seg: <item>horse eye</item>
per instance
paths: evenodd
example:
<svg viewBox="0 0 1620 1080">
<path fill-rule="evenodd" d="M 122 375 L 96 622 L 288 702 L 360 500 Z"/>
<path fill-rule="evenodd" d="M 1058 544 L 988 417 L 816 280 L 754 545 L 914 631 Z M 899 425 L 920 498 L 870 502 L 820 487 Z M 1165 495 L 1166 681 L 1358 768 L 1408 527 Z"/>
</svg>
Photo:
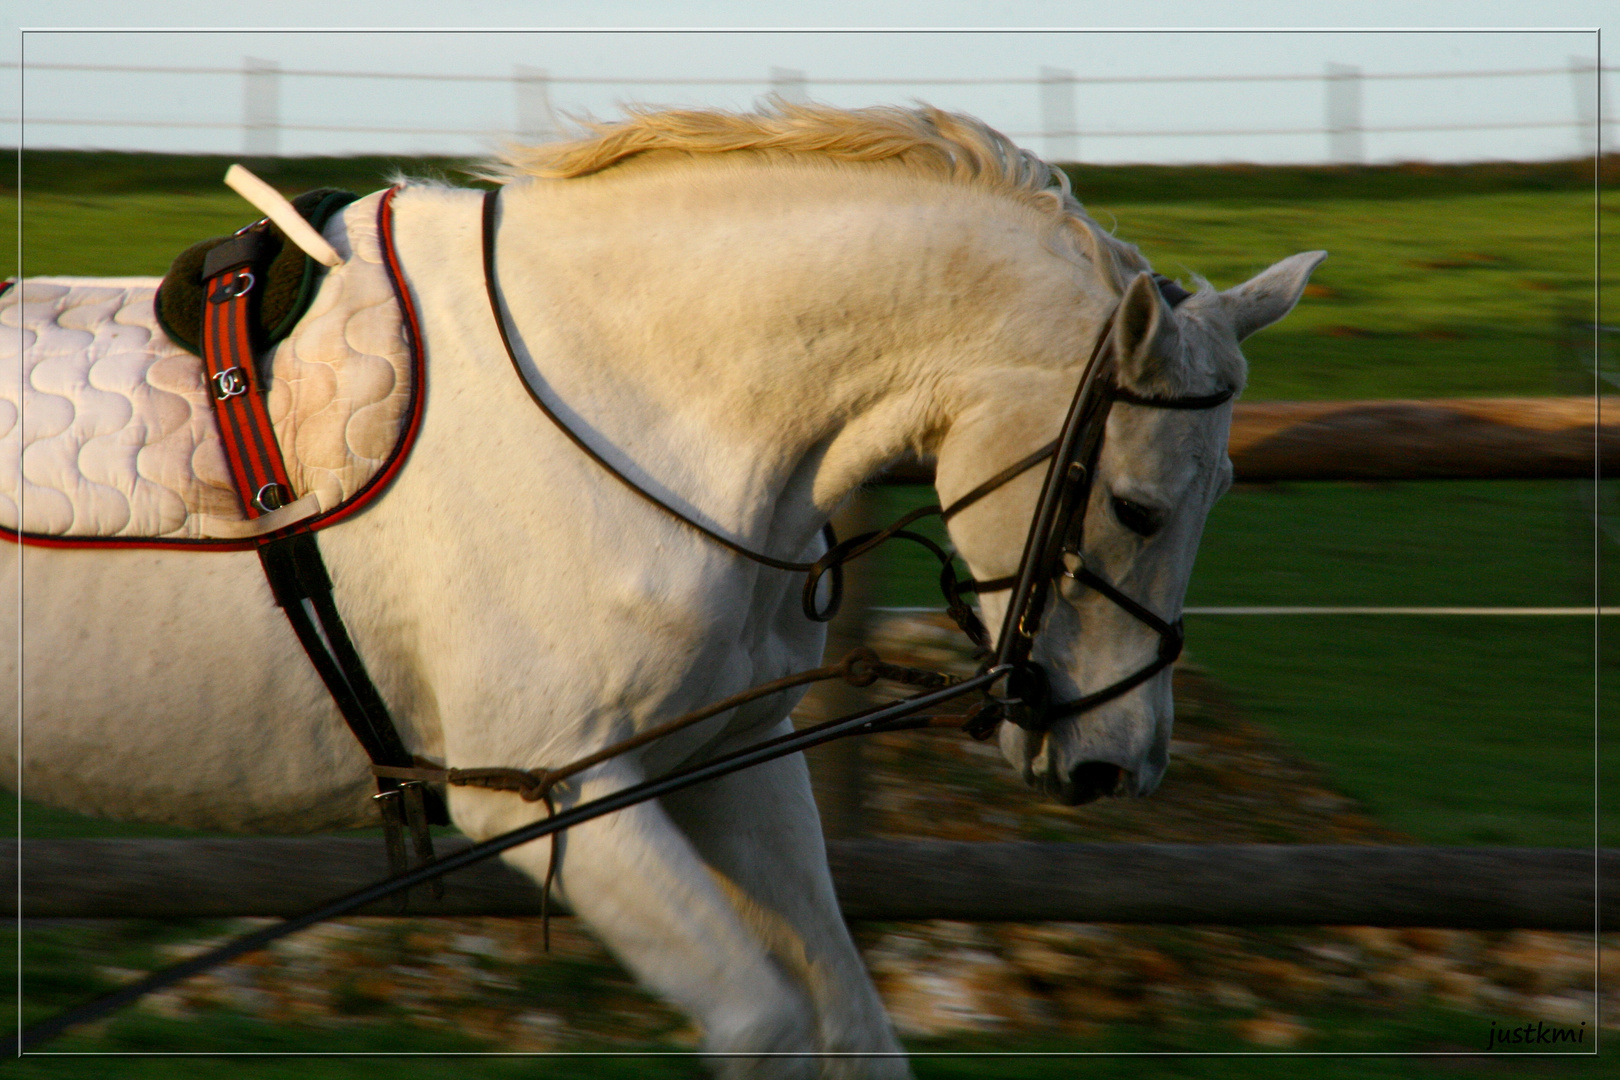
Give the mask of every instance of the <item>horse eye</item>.
<svg viewBox="0 0 1620 1080">
<path fill-rule="evenodd" d="M 1151 536 L 1161 528 L 1163 523 L 1162 515 L 1159 511 L 1118 496 L 1111 496 L 1112 510 L 1117 520 L 1128 529 L 1144 537 Z"/>
</svg>

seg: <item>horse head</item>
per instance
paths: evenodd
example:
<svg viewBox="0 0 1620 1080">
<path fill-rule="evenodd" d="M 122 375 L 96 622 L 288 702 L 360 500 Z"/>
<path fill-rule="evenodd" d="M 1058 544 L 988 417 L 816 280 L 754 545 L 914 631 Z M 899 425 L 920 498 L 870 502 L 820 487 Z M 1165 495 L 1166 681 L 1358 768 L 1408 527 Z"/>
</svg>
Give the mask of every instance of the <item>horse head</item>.
<svg viewBox="0 0 1620 1080">
<path fill-rule="evenodd" d="M 950 517 L 951 538 L 979 582 L 984 619 L 996 636 L 997 658 L 1018 665 L 1005 693 L 999 734 L 1002 752 L 1027 781 L 1066 805 L 1106 796 L 1153 792 L 1167 767 L 1173 716 L 1170 664 L 1180 651 L 1182 605 L 1208 511 L 1233 481 L 1227 448 L 1232 396 L 1241 389 L 1247 368 L 1238 344 L 1291 311 L 1324 252 L 1306 252 L 1283 260 L 1244 284 L 1220 293 L 1207 287 L 1193 293 L 1144 271 L 1129 280 L 1109 320 L 1095 330 L 1097 346 L 1081 372 L 1033 367 L 1003 376 L 1011 390 L 951 429 L 939 446 L 937 483 L 946 504 L 1071 425 L 1077 433 L 1045 469 L 1029 469 Z M 1076 384 L 1090 370 L 1094 385 L 1077 395 Z M 1035 535 L 1044 512 L 1047 533 Z M 1060 488 L 1073 487 L 1066 505 Z"/>
</svg>

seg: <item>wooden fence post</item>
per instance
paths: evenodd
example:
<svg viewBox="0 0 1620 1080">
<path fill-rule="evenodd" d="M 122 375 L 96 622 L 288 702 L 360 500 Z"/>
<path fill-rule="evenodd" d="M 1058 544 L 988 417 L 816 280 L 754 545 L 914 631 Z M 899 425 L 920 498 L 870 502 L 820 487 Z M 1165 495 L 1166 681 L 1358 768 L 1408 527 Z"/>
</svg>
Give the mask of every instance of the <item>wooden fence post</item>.
<svg viewBox="0 0 1620 1080">
<path fill-rule="evenodd" d="M 532 144 L 554 140 L 560 137 L 560 128 L 551 104 L 549 74 L 547 70 L 520 64 L 514 67 L 514 97 L 516 124 L 516 137 L 521 141 Z"/>
<path fill-rule="evenodd" d="M 244 154 L 249 157 L 268 157 L 280 154 L 280 65 L 275 61 L 245 56 L 243 63 L 243 122 Z"/>
<path fill-rule="evenodd" d="M 1047 161 L 1058 163 L 1077 163 L 1080 159 L 1080 136 L 1078 128 L 1076 94 L 1077 85 L 1073 71 L 1043 66 L 1040 73 L 1041 111 Z"/>
<path fill-rule="evenodd" d="M 1360 68 L 1354 66 L 1328 63 L 1326 67 L 1325 104 L 1329 163 L 1339 165 L 1359 165 L 1364 163 L 1365 155 L 1362 115 L 1362 84 Z"/>
</svg>

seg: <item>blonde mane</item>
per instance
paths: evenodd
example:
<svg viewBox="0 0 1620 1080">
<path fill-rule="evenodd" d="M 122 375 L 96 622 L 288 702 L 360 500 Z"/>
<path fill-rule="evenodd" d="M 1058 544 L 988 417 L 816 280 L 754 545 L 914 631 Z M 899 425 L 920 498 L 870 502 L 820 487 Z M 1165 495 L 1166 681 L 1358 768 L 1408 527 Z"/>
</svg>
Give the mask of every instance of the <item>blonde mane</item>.
<svg viewBox="0 0 1620 1080">
<path fill-rule="evenodd" d="M 1087 228 L 1111 257 L 1107 271 L 1115 288 L 1122 288 L 1133 274 L 1150 268 L 1135 247 L 1118 240 L 1089 218 L 1071 192 L 1068 176 L 977 119 L 923 105 L 913 109 L 885 106 L 849 110 L 774 100 L 760 111 L 747 113 L 707 110 L 655 109 L 630 105 L 623 121 L 582 121 L 585 136 L 567 141 L 509 146 L 479 171 L 482 178 L 504 183 L 527 178 L 570 179 L 598 173 L 643 154 L 664 150 L 692 154 L 756 153 L 815 157 L 849 163 L 893 163 L 922 174 L 987 189 L 1039 209 L 1065 228 Z"/>
</svg>

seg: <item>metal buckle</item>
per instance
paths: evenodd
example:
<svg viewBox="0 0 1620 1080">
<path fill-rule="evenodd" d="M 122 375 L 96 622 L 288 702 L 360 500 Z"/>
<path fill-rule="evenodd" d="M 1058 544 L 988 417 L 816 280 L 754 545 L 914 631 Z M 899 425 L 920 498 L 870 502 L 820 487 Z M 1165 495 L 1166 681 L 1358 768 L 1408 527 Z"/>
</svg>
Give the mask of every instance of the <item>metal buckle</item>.
<svg viewBox="0 0 1620 1080">
<path fill-rule="evenodd" d="M 1045 671 L 1036 663 L 1024 661 L 1017 664 L 1006 676 L 1004 696 L 987 689 L 985 696 L 1001 710 L 1000 718 L 1030 731 L 1042 731 L 1051 725 L 1048 716 L 1051 700 L 1050 684 Z"/>
<path fill-rule="evenodd" d="M 246 372 L 240 366 L 232 366 L 213 375 L 210 379 L 217 400 L 224 401 L 247 392 L 249 384 Z"/>
<path fill-rule="evenodd" d="M 409 867 L 404 844 L 402 800 L 400 789 L 378 792 L 372 797 L 379 807 L 383 822 L 384 838 L 391 877 L 406 873 Z M 391 896 L 391 906 L 396 914 L 403 914 L 407 908 L 409 890 L 404 890 Z"/>
<path fill-rule="evenodd" d="M 421 866 L 434 861 L 431 834 L 427 820 L 424 795 L 426 790 L 425 781 L 401 781 L 398 788 L 378 793 L 371 798 L 378 803 L 383 820 L 384 837 L 391 876 L 397 876 L 412 868 L 406 853 L 404 837 L 406 829 L 410 831 L 416 866 Z M 395 913 L 403 913 L 406 909 L 410 889 L 394 894 L 391 901 Z M 428 883 L 429 895 L 436 900 L 444 898 L 443 880 L 437 878 Z"/>
<path fill-rule="evenodd" d="M 434 861 L 431 834 L 427 820 L 424 795 L 427 785 L 422 781 L 403 781 L 398 788 L 378 793 L 371 798 L 378 803 L 383 820 L 384 837 L 391 876 L 397 876 L 412 868 L 405 847 L 405 831 L 409 829 L 417 868 Z M 405 913 L 410 889 L 392 895 L 391 904 L 396 913 Z M 429 895 L 436 900 L 444 898 L 443 880 L 437 878 L 428 883 Z"/>
</svg>

